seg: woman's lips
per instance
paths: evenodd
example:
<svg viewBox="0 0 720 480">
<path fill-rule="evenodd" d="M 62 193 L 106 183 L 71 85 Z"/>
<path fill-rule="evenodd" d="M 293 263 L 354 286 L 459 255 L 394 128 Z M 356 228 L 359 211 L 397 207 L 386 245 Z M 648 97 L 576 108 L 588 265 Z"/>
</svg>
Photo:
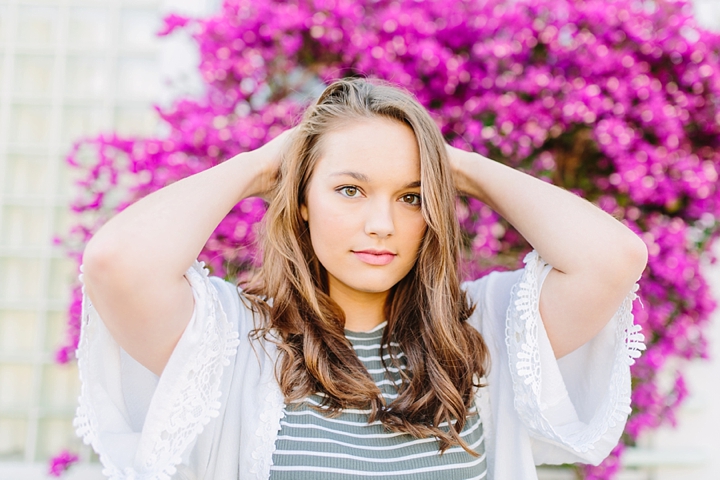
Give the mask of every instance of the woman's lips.
<svg viewBox="0 0 720 480">
<path fill-rule="evenodd" d="M 365 263 L 372 265 L 386 265 L 393 261 L 396 255 L 392 253 L 388 252 L 359 251 L 358 251 L 353 251 L 354 255 L 359 259 Z"/>
</svg>

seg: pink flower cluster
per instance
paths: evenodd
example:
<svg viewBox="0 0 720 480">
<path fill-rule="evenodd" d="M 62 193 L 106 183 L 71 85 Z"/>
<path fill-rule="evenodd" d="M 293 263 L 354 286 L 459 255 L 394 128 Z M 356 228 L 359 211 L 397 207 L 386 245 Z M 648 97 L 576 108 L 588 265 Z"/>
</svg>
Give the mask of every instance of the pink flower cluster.
<svg viewBox="0 0 720 480">
<path fill-rule="evenodd" d="M 48 473 L 52 476 L 59 477 L 74 463 L 78 462 L 79 458 L 78 455 L 71 453 L 64 449 L 62 452 L 50 460 L 49 465 Z"/>
<path fill-rule="evenodd" d="M 201 20 L 168 15 L 161 36 L 180 28 L 192 32 L 201 54 L 199 70 L 207 88 L 202 98 L 180 98 L 168 109 L 157 109 L 169 132 L 164 138 L 121 138 L 111 133 L 78 142 L 67 159 L 84 173 L 78 185 L 83 193 L 72 203 L 78 223 L 60 240 L 79 264 L 83 245 L 105 220 L 137 199 L 172 182 L 208 168 L 240 152 L 256 148 L 293 124 L 321 84 L 350 74 L 382 78 L 409 89 L 427 106 L 450 143 L 478 152 L 566 188 L 620 219 L 645 240 L 651 257 L 639 291 L 644 307 L 636 303 L 634 312 L 648 339 L 648 352 L 634 365 L 634 410 L 623 440 L 631 445 L 639 435 L 670 420 L 686 394 L 681 370 L 668 360 L 703 358 L 708 354 L 703 330 L 716 305 L 700 269 L 701 258 L 711 258 L 710 249 L 718 235 L 720 150 L 720 37 L 697 26 L 687 1 L 611 0 L 446 0 L 440 3 L 404 0 L 225 0 L 219 14 Z M 517 268 L 529 245 L 506 220 L 475 199 L 458 199 L 458 214 L 468 242 L 466 274 L 474 277 L 499 268 Z M 212 235 L 201 255 L 216 275 L 235 278 L 257 262 L 255 243 L 265 204 L 249 198 L 235 207 Z M 67 344 L 58 351 L 58 361 L 68 361 L 77 344 L 80 295 L 75 287 Z M 619 468 L 620 444 L 611 458 L 600 466 L 581 469 L 586 478 L 611 478 Z M 658 374 L 672 368 L 673 386 L 661 385 Z"/>
</svg>

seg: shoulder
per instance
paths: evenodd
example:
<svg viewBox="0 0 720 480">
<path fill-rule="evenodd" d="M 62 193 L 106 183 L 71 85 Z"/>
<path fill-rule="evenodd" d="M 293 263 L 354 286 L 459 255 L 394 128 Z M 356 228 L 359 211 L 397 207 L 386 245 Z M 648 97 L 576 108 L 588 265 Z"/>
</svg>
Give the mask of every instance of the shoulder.
<svg viewBox="0 0 720 480">
<path fill-rule="evenodd" d="M 249 343 L 245 341 L 256 326 L 256 319 L 260 318 L 259 313 L 255 312 L 249 300 L 238 285 L 221 277 L 212 275 L 205 266 L 205 262 L 195 261 L 187 271 L 185 275 L 192 288 L 195 302 L 193 317 L 208 329 L 218 328 L 240 340 L 241 345 Z M 202 322 L 201 319 L 214 319 L 210 322 Z"/>
<path fill-rule="evenodd" d="M 261 313 L 254 308 L 252 303 L 244 293 L 241 287 L 220 277 L 210 276 L 209 280 L 216 290 L 219 303 L 225 312 L 228 321 L 234 325 L 241 338 L 245 338 L 253 330 L 261 325 Z"/>
<path fill-rule="evenodd" d="M 467 293 L 469 301 L 476 305 L 482 305 L 486 307 L 499 308 L 507 308 L 513 286 L 517 284 L 523 275 L 523 269 L 518 270 L 504 271 L 493 271 L 474 280 L 466 281 L 461 284 L 461 289 Z"/>
<path fill-rule="evenodd" d="M 467 321 L 485 336 L 494 334 L 490 331 L 490 326 L 497 324 L 498 328 L 504 323 L 504 319 L 510 303 L 512 289 L 518 283 L 522 276 L 523 270 L 513 270 L 511 271 L 493 271 L 474 280 L 463 282 L 460 288 L 466 292 L 468 301 L 474 306 L 474 312 Z"/>
</svg>

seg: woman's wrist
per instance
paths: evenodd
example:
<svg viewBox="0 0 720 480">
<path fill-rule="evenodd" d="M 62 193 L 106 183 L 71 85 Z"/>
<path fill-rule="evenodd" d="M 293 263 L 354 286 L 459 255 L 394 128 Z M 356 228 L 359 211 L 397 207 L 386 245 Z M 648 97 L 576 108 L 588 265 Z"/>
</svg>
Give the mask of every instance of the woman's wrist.
<svg viewBox="0 0 720 480">
<path fill-rule="evenodd" d="M 244 174 L 249 176 L 248 186 L 245 197 L 254 196 L 263 198 L 269 200 L 268 196 L 275 186 L 278 179 L 281 160 L 288 146 L 295 128 L 291 128 L 283 132 L 268 142 L 257 149 L 239 154 L 229 160 L 241 165 L 241 170 Z"/>
<path fill-rule="evenodd" d="M 245 185 L 241 192 L 237 192 L 239 196 L 238 201 L 248 197 L 263 197 L 271 187 L 276 177 L 276 172 L 269 163 L 258 150 L 241 153 L 227 160 L 228 166 L 232 171 L 237 173 L 238 181 L 238 185 Z"/>
<path fill-rule="evenodd" d="M 484 202 L 488 200 L 478 179 L 483 177 L 479 173 L 488 163 L 492 163 L 493 161 L 479 154 L 450 147 L 450 163 L 456 188 L 461 194 L 470 196 Z"/>
</svg>

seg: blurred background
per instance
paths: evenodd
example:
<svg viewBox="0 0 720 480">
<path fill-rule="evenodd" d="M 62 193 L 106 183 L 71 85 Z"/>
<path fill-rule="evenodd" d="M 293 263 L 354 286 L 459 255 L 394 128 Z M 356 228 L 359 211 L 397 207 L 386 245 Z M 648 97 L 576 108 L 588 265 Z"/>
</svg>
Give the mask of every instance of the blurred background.
<svg viewBox="0 0 720 480">
<path fill-rule="evenodd" d="M 47 479 L 47 460 L 66 448 L 80 454 L 83 461 L 66 472 L 65 479 L 102 479 L 95 454 L 75 436 L 72 425 L 79 388 L 76 364 L 56 365 L 53 357 L 64 337 L 71 283 L 75 280 L 74 265 L 52 241 L 53 236 L 67 232 L 70 215 L 68 205 L 74 191 L 72 172 L 63 159 L 75 140 L 109 130 L 125 135 L 162 135 L 161 128 L 151 104 L 166 104 L 178 96 L 200 93 L 197 50 L 185 33 L 160 38 L 155 35 L 162 23 L 161 19 L 169 12 L 200 16 L 217 11 L 219 0 L 0 0 L 0 479 Z M 621 479 L 714 480 L 720 478 L 720 348 L 720 313 L 716 313 L 709 333 L 712 361 L 693 364 L 687 373 L 691 396 L 681 409 L 678 429 L 663 428 L 644 438 L 625 455 Z M 697 19 L 708 28 L 720 30 L 720 0 L 694 0 Z M 720 265 L 704 266 L 716 298 L 720 298 Z M 542 480 L 573 478 L 572 472 L 560 469 L 541 469 Z"/>
</svg>

